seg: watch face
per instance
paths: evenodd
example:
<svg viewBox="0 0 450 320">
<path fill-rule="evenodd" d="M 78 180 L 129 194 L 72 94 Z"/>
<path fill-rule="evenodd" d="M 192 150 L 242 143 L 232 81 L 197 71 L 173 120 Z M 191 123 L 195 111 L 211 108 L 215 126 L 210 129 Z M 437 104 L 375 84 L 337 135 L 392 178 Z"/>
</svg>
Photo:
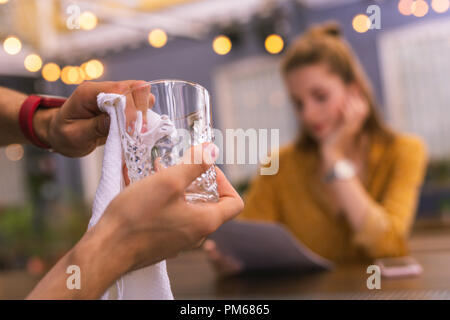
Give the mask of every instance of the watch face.
<svg viewBox="0 0 450 320">
<path fill-rule="evenodd" d="M 348 179 L 352 178 L 355 174 L 355 169 L 353 165 L 353 164 L 348 161 L 343 160 L 336 163 L 335 169 L 336 171 L 336 177 L 339 179 Z"/>
</svg>

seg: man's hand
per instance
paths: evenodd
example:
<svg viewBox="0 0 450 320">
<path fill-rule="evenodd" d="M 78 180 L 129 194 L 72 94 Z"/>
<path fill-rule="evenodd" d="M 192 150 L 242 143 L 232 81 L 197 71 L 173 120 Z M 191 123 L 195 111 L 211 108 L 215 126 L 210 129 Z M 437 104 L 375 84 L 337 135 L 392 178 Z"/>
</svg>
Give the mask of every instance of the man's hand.
<svg viewBox="0 0 450 320">
<path fill-rule="evenodd" d="M 105 143 L 109 129 L 109 118 L 107 114 L 103 113 L 98 109 L 97 102 L 97 95 L 102 92 L 123 94 L 129 93 L 131 89 L 142 85 L 145 81 L 141 81 L 129 80 L 131 81 L 111 82 L 85 82 L 78 86 L 61 108 L 57 109 L 39 110 L 35 115 L 33 121 L 33 125 L 39 139 L 50 146 L 55 151 L 69 157 L 79 157 L 87 155 L 97 147 Z M 131 94 L 127 96 L 127 104 L 134 99 Z"/>
<path fill-rule="evenodd" d="M 227 180 L 220 169 L 216 168 L 219 197 L 218 203 L 187 203 L 184 198 L 184 191 L 189 184 L 209 167 L 218 154 L 217 149 L 204 147 L 203 164 L 187 164 L 188 162 L 164 169 L 125 188 L 110 204 L 97 224 L 88 231 L 74 248 L 49 272 L 28 297 L 30 299 L 97 299 L 118 278 L 129 271 L 150 265 L 175 255 L 182 250 L 200 246 L 206 236 L 215 231 L 220 225 L 236 216 L 243 208 L 243 201 Z M 81 290 L 68 290 L 66 286 L 67 275 L 65 271 L 69 265 L 78 265 L 81 271 Z M 193 159 L 200 159 L 196 155 Z"/>
<path fill-rule="evenodd" d="M 212 144 L 204 144 L 203 165 L 189 164 L 182 164 L 164 169 L 149 178 L 144 179 L 129 186 L 116 198 L 112 201 L 98 225 L 99 229 L 105 228 L 106 224 L 114 226 L 116 237 L 113 246 L 118 256 L 122 256 L 121 260 L 130 262 L 126 270 L 130 270 L 146 266 L 176 255 L 179 251 L 200 246 L 207 235 L 213 232 L 223 223 L 237 215 L 243 209 L 243 201 L 227 180 L 221 170 L 216 168 L 218 188 L 220 198 L 218 203 L 187 203 L 184 197 L 185 190 L 190 184 L 194 180 L 208 169 L 218 155 L 218 149 Z M 192 154 L 202 152 L 198 147 L 190 156 L 199 157 Z"/>
</svg>

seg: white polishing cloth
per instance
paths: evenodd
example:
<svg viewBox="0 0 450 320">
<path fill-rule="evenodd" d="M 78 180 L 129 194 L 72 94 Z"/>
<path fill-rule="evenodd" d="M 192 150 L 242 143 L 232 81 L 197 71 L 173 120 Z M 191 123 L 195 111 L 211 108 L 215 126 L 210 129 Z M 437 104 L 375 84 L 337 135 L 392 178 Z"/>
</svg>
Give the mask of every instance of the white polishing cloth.
<svg viewBox="0 0 450 320">
<path fill-rule="evenodd" d="M 109 114 L 110 120 L 109 134 L 105 146 L 102 170 L 100 182 L 94 199 L 92 216 L 89 223 L 89 228 L 96 224 L 111 201 L 124 187 L 122 171 L 123 159 L 121 140 L 121 134 L 129 138 L 128 134 L 124 131 L 125 125 L 125 117 L 124 112 L 126 104 L 126 97 L 118 94 L 110 94 L 100 93 L 97 98 L 97 101 L 99 109 Z M 101 298 L 103 299 L 173 299 L 173 295 L 171 289 L 166 267 L 165 260 L 156 264 L 134 271 L 127 273 L 108 289 Z M 147 118 L 149 131 L 142 134 L 144 142 L 151 148 L 157 140 L 167 134 L 167 121 L 162 121 L 161 116 L 149 109 L 147 110 Z M 138 112 L 135 130 L 140 133 L 142 126 L 142 113 Z"/>
</svg>

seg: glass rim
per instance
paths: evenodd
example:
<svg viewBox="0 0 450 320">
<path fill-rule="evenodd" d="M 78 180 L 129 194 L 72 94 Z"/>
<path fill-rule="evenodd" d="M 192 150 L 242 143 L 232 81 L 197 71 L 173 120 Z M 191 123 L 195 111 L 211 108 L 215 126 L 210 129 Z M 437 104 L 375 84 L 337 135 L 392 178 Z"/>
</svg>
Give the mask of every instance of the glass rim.
<svg viewBox="0 0 450 320">
<path fill-rule="evenodd" d="M 127 95 L 131 93 L 135 89 L 143 87 L 147 85 L 151 85 L 150 86 L 167 82 L 172 82 L 186 84 L 190 85 L 197 88 L 205 91 L 208 92 L 206 88 L 199 84 L 195 82 L 186 80 L 176 79 L 159 79 L 155 80 L 147 81 L 143 83 L 138 87 L 131 89 L 124 93 L 121 94 L 123 95 Z"/>
</svg>

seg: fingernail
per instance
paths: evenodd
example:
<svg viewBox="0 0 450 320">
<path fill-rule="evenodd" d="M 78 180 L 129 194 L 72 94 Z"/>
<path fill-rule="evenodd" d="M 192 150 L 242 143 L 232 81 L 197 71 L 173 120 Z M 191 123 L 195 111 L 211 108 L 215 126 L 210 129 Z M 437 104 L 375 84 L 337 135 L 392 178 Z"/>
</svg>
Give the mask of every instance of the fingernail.
<svg viewBox="0 0 450 320">
<path fill-rule="evenodd" d="M 208 154 L 211 161 L 211 163 L 215 162 L 218 157 L 219 153 L 219 149 L 218 148 L 215 144 L 211 143 L 205 147 L 205 150 Z"/>
</svg>

